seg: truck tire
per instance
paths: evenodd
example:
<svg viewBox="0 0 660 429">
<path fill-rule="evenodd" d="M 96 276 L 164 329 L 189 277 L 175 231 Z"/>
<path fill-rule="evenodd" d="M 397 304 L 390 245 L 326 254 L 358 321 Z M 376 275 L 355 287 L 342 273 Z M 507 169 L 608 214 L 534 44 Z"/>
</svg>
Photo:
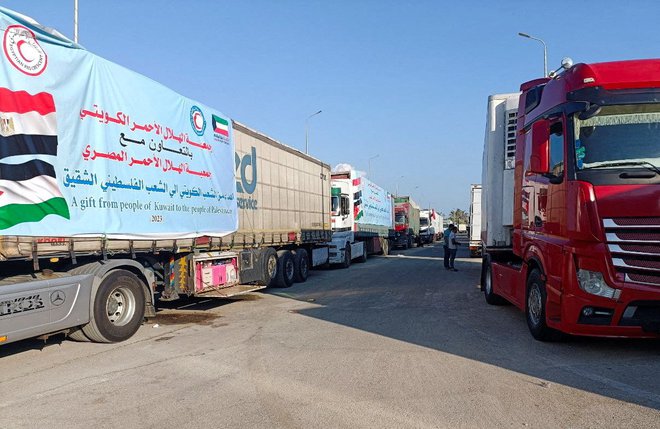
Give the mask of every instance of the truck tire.
<svg viewBox="0 0 660 429">
<path fill-rule="evenodd" d="M 99 286 L 94 298 L 92 316 L 90 322 L 82 328 L 84 335 L 92 341 L 102 343 L 120 342 L 128 339 L 138 330 L 144 319 L 145 299 L 143 292 L 144 285 L 136 275 L 129 271 L 121 269 L 117 269 L 108 273 Z"/>
<path fill-rule="evenodd" d="M 484 293 L 485 299 L 488 304 L 493 305 L 502 305 L 506 304 L 506 300 L 493 292 L 492 275 L 492 269 L 491 262 L 489 257 L 484 257 L 482 262 L 481 288 Z"/>
<path fill-rule="evenodd" d="M 545 285 L 541 273 L 538 269 L 534 268 L 530 273 L 527 280 L 527 287 L 525 311 L 527 322 L 530 332 L 535 339 L 541 341 L 554 341 L 560 339 L 561 335 L 558 331 L 548 327 L 546 323 L 546 309 L 547 295 Z"/>
<path fill-rule="evenodd" d="M 351 264 L 351 248 L 350 243 L 346 243 L 346 245 L 344 253 L 344 259 L 341 264 L 342 269 L 343 268 L 349 268 Z"/>
<path fill-rule="evenodd" d="M 67 338 L 77 342 L 90 342 L 90 339 L 87 337 L 85 335 L 81 328 L 76 328 L 68 333 L 67 334 Z"/>
<path fill-rule="evenodd" d="M 261 272 L 262 278 L 255 282 L 259 285 L 264 286 L 270 286 L 277 273 L 277 255 L 276 251 L 272 248 L 269 247 L 262 250 L 261 257 Z"/>
<path fill-rule="evenodd" d="M 294 283 L 295 269 L 294 259 L 290 250 L 281 250 L 277 252 L 277 268 L 275 278 L 273 279 L 272 286 L 282 288 L 290 287 Z"/>
<path fill-rule="evenodd" d="M 294 258 L 294 281 L 302 283 L 306 281 L 308 277 L 309 273 L 309 262 L 307 250 L 303 248 L 298 248 L 293 252 Z"/>
</svg>

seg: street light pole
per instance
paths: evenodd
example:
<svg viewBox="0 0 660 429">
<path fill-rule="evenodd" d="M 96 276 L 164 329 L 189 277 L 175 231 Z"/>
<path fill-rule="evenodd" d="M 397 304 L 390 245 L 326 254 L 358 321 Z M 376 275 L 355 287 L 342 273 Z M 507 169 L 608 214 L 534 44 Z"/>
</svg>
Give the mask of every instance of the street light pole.
<svg viewBox="0 0 660 429">
<path fill-rule="evenodd" d="M 541 42 L 543 44 L 544 54 L 544 75 L 542 76 L 546 77 L 548 76 L 547 67 L 547 49 L 546 44 L 542 39 L 531 36 L 530 35 L 525 33 L 519 32 L 518 34 L 519 36 L 527 38 Z"/>
<path fill-rule="evenodd" d="M 74 42 L 78 44 L 78 0 L 74 0 Z"/>
<path fill-rule="evenodd" d="M 322 111 L 321 109 L 313 114 L 307 117 L 305 121 L 305 154 L 308 154 L 308 123 L 309 119 L 316 115 L 320 114 Z"/>
<path fill-rule="evenodd" d="M 370 179 L 371 177 L 371 160 L 379 157 L 379 154 L 378 154 L 374 156 L 373 156 L 368 159 L 368 175 Z"/>
<path fill-rule="evenodd" d="M 405 177 L 406 176 L 402 175 L 397 179 L 395 195 L 397 197 L 399 197 L 399 190 L 398 192 L 399 186 L 399 180 Z"/>
</svg>

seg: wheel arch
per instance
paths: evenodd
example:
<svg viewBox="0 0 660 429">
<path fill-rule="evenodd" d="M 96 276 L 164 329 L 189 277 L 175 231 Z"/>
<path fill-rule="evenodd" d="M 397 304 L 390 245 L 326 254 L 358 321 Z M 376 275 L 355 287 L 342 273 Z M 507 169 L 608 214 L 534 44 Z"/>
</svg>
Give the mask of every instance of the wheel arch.
<svg viewBox="0 0 660 429">
<path fill-rule="evenodd" d="M 126 259 L 116 259 L 118 260 L 97 261 L 75 267 L 68 272 L 72 274 L 92 274 L 94 277 L 90 300 L 90 315 L 93 311 L 94 299 L 101 283 L 106 276 L 114 270 L 123 269 L 136 275 L 141 282 L 143 293 L 145 300 L 145 317 L 155 317 L 154 297 L 153 290 L 155 283 L 155 276 L 152 270 L 145 267 L 137 261 Z"/>
<path fill-rule="evenodd" d="M 543 267 L 543 263 L 538 255 L 532 254 L 525 262 L 525 272 L 523 276 L 525 280 L 524 294 L 521 298 L 524 303 L 523 309 L 527 309 L 527 295 L 528 291 L 527 288 L 527 284 L 529 281 L 529 277 L 534 270 L 538 270 L 542 280 L 545 281 L 545 270 Z"/>
</svg>

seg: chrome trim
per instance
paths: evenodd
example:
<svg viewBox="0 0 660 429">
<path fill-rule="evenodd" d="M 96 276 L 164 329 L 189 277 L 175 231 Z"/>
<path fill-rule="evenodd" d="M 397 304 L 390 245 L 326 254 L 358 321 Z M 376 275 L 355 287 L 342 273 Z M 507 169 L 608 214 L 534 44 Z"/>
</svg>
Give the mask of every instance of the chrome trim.
<svg viewBox="0 0 660 429">
<path fill-rule="evenodd" d="M 620 258 L 612 258 L 613 265 L 617 267 L 628 268 L 637 270 L 642 271 L 646 271 L 654 273 L 658 273 L 658 269 L 646 267 L 637 266 L 628 264 L 622 259 Z"/>
<path fill-rule="evenodd" d="M 626 255 L 643 256 L 656 256 L 660 257 L 660 254 L 654 253 L 639 252 L 623 250 L 619 245 L 613 244 L 609 244 L 608 248 L 611 253 L 625 253 Z"/>
<path fill-rule="evenodd" d="M 628 239 L 619 238 L 616 234 L 622 234 L 639 232 L 640 235 L 649 234 L 656 234 L 660 229 L 660 225 L 655 224 L 649 225 L 640 224 L 628 225 L 617 225 L 612 218 L 607 219 L 603 219 L 603 224 L 606 229 L 606 244 L 610 253 L 611 263 L 616 272 L 623 275 L 626 283 L 640 284 L 655 287 L 660 287 L 660 284 L 653 282 L 634 280 L 629 275 L 635 273 L 641 276 L 649 276 L 660 279 L 660 269 L 653 267 L 646 267 L 631 265 L 630 263 L 645 261 L 652 261 L 656 263 L 660 260 L 660 254 L 635 251 L 628 251 L 623 249 L 621 245 L 642 246 L 651 246 L 660 248 L 660 240 L 652 240 L 640 238 Z M 627 221 L 635 222 L 635 218 L 628 218 Z"/>
<path fill-rule="evenodd" d="M 646 285 L 655 287 L 659 287 L 660 285 L 660 284 L 656 283 L 645 282 L 637 280 L 634 280 L 629 277 L 627 273 L 626 272 L 624 280 L 626 283 L 630 283 Z"/>
<path fill-rule="evenodd" d="M 613 232 L 609 233 L 606 233 L 606 241 L 609 243 L 620 243 L 641 244 L 656 245 L 660 246 L 660 240 L 643 240 L 639 239 L 635 240 L 626 239 L 622 239 L 616 236 L 617 235 Z"/>
<path fill-rule="evenodd" d="M 603 224 L 606 229 L 641 229 L 639 228 L 647 229 L 660 229 L 660 224 L 656 225 L 652 224 L 646 225 L 648 224 L 625 225 L 619 225 L 615 223 L 613 219 L 603 219 Z"/>
</svg>

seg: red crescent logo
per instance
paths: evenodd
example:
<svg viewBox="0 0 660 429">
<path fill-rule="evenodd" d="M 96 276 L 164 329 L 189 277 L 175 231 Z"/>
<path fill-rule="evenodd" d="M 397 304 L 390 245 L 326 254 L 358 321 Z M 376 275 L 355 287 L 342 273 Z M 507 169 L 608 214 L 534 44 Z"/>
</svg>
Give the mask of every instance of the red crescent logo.
<svg viewBox="0 0 660 429">
<path fill-rule="evenodd" d="M 17 50 L 19 54 L 24 60 L 28 62 L 32 62 L 33 60 L 33 58 L 28 58 L 25 54 L 23 50 L 23 47 L 26 42 L 25 40 L 21 40 L 17 42 Z"/>
</svg>

